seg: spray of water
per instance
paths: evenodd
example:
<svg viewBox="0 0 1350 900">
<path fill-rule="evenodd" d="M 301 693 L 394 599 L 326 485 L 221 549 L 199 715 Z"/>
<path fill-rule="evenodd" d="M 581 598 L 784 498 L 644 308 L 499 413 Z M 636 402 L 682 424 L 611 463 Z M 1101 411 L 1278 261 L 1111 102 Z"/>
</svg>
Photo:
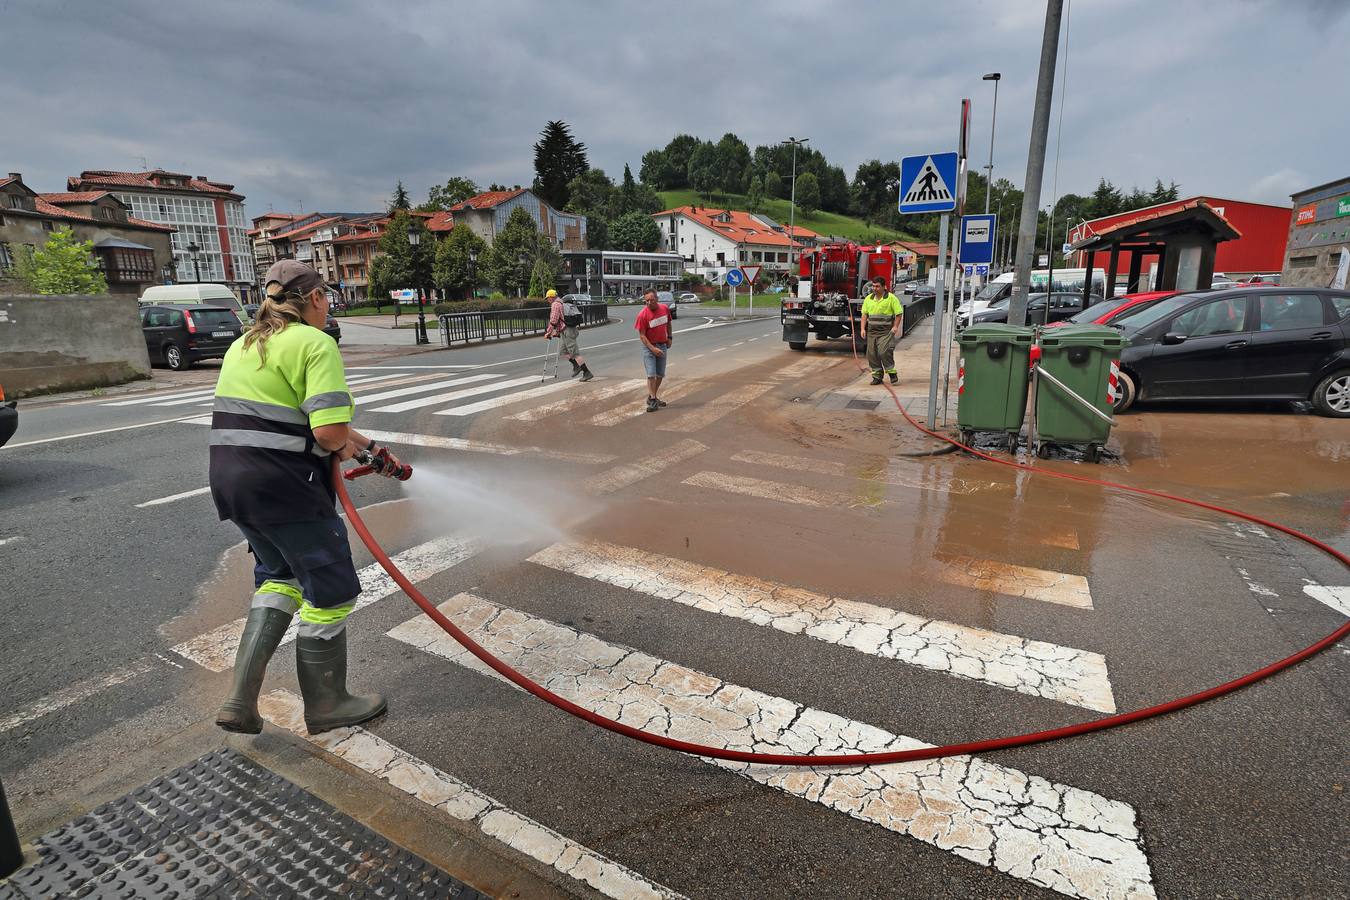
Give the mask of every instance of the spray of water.
<svg viewBox="0 0 1350 900">
<path fill-rule="evenodd" d="M 407 485 L 410 498 L 410 513 L 417 525 L 432 533 L 470 537 L 486 549 L 507 548 L 562 540 L 599 510 L 599 504 L 564 474 L 512 466 L 505 472 L 499 465 L 491 469 L 460 458 L 453 463 L 418 463 L 413 479 Z"/>
</svg>

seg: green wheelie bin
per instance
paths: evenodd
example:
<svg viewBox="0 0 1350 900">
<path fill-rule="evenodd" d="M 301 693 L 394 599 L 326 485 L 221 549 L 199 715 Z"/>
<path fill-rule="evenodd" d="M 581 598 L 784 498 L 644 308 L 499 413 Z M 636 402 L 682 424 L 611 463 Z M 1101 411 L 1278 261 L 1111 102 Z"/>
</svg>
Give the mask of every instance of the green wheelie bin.
<svg viewBox="0 0 1350 900">
<path fill-rule="evenodd" d="M 957 339 L 960 350 L 958 370 L 958 404 L 957 421 L 962 443 L 969 444 L 972 432 L 1004 432 L 1010 453 L 1016 449 L 1027 403 L 1029 355 L 1034 333 L 1032 328 L 997 323 L 973 324 L 960 333 Z"/>
<path fill-rule="evenodd" d="M 1085 445 L 1088 462 L 1097 462 L 1113 423 L 1113 408 L 1120 353 L 1126 342 L 1118 330 L 1107 326 L 1084 324 L 1045 329 L 1040 336 L 1041 355 L 1035 400 L 1036 452 L 1043 458 L 1047 457 L 1050 444 Z"/>
</svg>

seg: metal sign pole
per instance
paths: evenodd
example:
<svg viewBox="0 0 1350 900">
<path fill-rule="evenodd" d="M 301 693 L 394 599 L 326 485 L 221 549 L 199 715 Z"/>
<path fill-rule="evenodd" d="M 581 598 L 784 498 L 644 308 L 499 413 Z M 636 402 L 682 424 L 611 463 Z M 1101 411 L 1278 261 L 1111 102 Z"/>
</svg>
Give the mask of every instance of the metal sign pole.
<svg viewBox="0 0 1350 900">
<path fill-rule="evenodd" d="M 948 400 L 950 381 L 950 373 L 953 351 L 951 346 L 955 331 L 955 320 L 956 310 L 964 293 L 964 271 L 958 262 L 956 269 L 954 290 L 944 312 L 944 317 L 948 323 L 947 334 L 952 336 L 945 339 L 943 348 L 945 359 L 941 384 L 942 401 L 941 405 L 942 415 L 941 420 L 944 428 L 947 424 L 948 412 Z M 956 228 L 960 228 L 961 219 L 957 219 Z M 954 245 L 959 247 L 959 240 L 954 240 Z"/>
<path fill-rule="evenodd" d="M 941 352 L 945 327 L 946 292 L 945 271 L 947 264 L 948 235 L 950 218 L 949 213 L 945 212 L 940 215 L 938 264 L 936 276 L 936 287 L 933 343 L 932 348 L 930 380 L 928 395 L 927 426 L 930 430 L 936 428 L 936 411 L 939 373 L 941 366 Z M 945 315 L 937 315 L 937 310 L 943 310 Z"/>
</svg>

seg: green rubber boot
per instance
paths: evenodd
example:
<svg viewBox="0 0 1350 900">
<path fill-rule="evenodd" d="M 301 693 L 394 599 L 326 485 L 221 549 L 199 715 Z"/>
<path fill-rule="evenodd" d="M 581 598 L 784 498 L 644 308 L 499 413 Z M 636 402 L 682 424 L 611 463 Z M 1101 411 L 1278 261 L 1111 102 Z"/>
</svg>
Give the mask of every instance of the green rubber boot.
<svg viewBox="0 0 1350 900">
<path fill-rule="evenodd" d="M 249 734 L 261 733 L 263 721 L 257 710 L 257 702 L 262 686 L 267 665 L 291 622 L 292 614 L 272 608 L 258 607 L 250 610 L 241 638 L 235 661 L 232 693 L 217 713 L 216 724 L 226 731 Z"/>
<path fill-rule="evenodd" d="M 309 733 L 314 734 L 336 728 L 360 724 L 381 715 L 388 705 L 383 695 L 350 695 L 346 688 L 347 660 L 347 639 L 345 630 L 330 639 L 300 636 L 297 641 L 297 674 L 304 702 L 304 718 Z"/>
</svg>

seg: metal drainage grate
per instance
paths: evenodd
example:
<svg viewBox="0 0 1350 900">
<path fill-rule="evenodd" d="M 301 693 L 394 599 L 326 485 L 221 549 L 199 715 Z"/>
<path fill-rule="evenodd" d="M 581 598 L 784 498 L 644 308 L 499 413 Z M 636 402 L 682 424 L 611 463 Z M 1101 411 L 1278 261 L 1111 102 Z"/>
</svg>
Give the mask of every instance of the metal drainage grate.
<svg viewBox="0 0 1350 900">
<path fill-rule="evenodd" d="M 393 844 L 282 777 L 229 750 L 220 749 L 40 838 L 35 846 L 40 859 L 0 884 L 0 900 L 61 897 L 166 897 L 257 898 L 298 897 L 464 898 L 474 900 L 482 895 L 431 864 Z"/>
<path fill-rule="evenodd" d="M 874 411 L 879 407 L 881 401 L 877 400 L 865 400 L 856 398 L 850 400 L 846 407 L 848 409 Z"/>
</svg>

